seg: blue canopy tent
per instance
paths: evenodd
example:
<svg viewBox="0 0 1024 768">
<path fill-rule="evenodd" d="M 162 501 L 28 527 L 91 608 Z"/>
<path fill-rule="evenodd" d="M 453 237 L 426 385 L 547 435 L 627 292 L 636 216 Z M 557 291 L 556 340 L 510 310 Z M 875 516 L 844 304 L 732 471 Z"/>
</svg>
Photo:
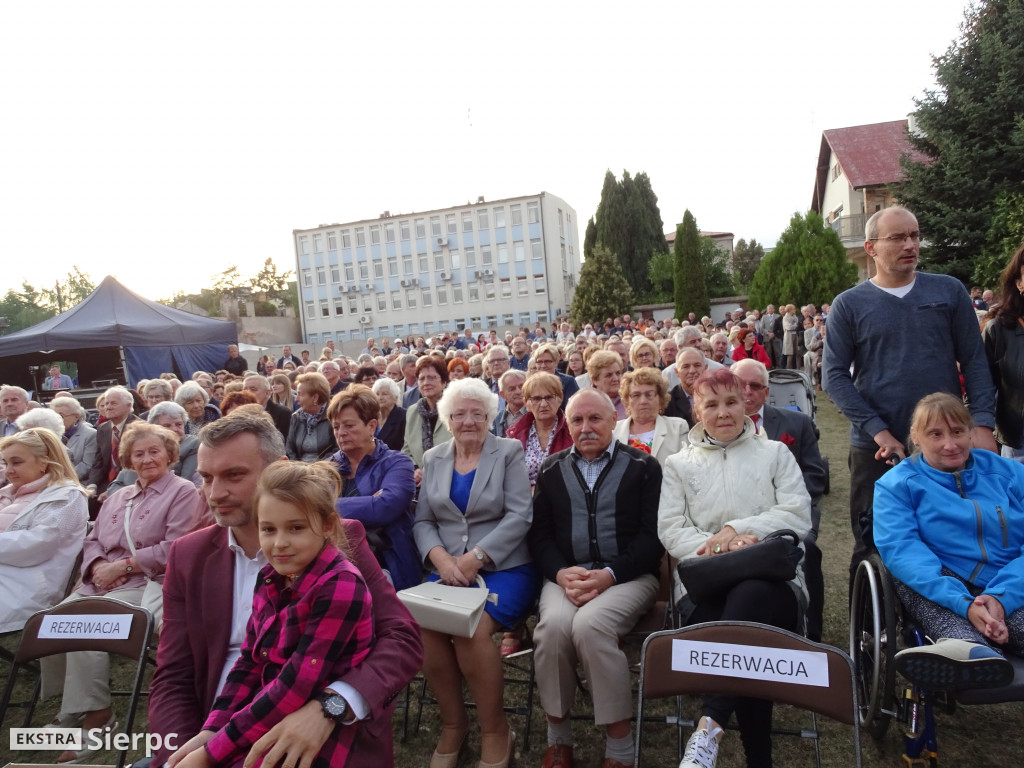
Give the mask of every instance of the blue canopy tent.
<svg viewBox="0 0 1024 768">
<path fill-rule="evenodd" d="M 0 338 L 0 382 L 31 384 L 28 365 L 44 365 L 53 360 L 77 362 L 79 369 L 79 386 L 89 386 L 92 380 L 119 377 L 123 353 L 123 376 L 133 388 L 142 379 L 154 378 L 165 372 L 175 372 L 185 380 L 198 370 L 214 371 L 220 368 L 227 356 L 227 345 L 237 343 L 237 330 L 233 322 L 202 317 L 172 308 L 144 298 L 127 289 L 109 275 L 87 298 L 69 310 L 32 327 Z"/>
</svg>

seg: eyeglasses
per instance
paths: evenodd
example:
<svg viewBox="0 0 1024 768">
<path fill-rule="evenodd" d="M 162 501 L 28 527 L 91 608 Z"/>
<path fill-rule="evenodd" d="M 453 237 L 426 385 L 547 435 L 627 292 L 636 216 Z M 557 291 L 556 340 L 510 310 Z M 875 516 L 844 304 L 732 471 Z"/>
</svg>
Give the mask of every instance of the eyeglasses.
<svg viewBox="0 0 1024 768">
<path fill-rule="evenodd" d="M 918 229 L 909 233 L 899 233 L 883 237 L 868 238 L 869 241 L 878 242 L 883 241 L 891 243 L 895 245 L 901 245 L 908 239 L 915 243 L 919 243 L 921 239 L 921 234 Z"/>
<path fill-rule="evenodd" d="M 654 360 L 654 354 L 649 351 L 644 352 L 638 352 L 635 357 L 639 360 Z"/>
<path fill-rule="evenodd" d="M 528 401 L 532 403 L 537 405 L 546 404 L 550 404 L 556 400 L 561 399 L 554 395 L 545 395 L 543 396 L 535 396 L 528 398 Z"/>
<path fill-rule="evenodd" d="M 758 392 L 763 390 L 767 388 L 766 385 L 754 382 L 747 382 L 742 385 L 744 388 L 749 389 L 753 392 Z"/>
<path fill-rule="evenodd" d="M 632 400 L 652 400 L 656 399 L 658 394 L 656 390 L 654 391 L 637 391 L 629 393 L 629 398 Z"/>
<path fill-rule="evenodd" d="M 441 382 L 441 377 L 437 374 L 422 374 L 418 377 L 417 381 L 423 383 L 432 382 Z"/>
<path fill-rule="evenodd" d="M 466 423 L 477 424 L 487 421 L 487 414 L 477 411 L 466 412 L 458 411 L 451 415 L 450 420 L 454 423 Z"/>
</svg>

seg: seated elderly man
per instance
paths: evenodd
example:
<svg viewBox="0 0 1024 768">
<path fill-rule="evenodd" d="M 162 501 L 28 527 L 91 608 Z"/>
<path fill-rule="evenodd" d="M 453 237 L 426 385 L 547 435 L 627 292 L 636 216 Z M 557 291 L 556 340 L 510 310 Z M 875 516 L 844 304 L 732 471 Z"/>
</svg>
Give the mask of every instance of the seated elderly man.
<svg viewBox="0 0 1024 768">
<path fill-rule="evenodd" d="M 633 700 L 628 662 L 618 643 L 653 604 L 658 586 L 657 574 L 663 550 L 656 531 L 662 475 L 659 463 L 650 455 L 612 440 L 617 413 L 609 397 L 596 389 L 584 389 L 570 399 L 567 416 L 573 447 L 550 456 L 543 464 L 537 478 L 534 500 L 534 516 L 529 538 L 530 551 L 545 580 L 539 603 L 539 619 L 535 632 L 536 676 L 540 701 L 548 720 L 548 745 L 543 764 L 544 768 L 572 766 L 572 734 L 569 716 L 577 687 L 577 666 L 581 666 L 592 693 L 596 723 L 606 728 L 605 768 L 618 768 L 633 764 L 633 741 L 630 726 Z"/>
<path fill-rule="evenodd" d="M 527 412 L 523 396 L 523 386 L 527 378 L 527 374 L 521 370 L 510 368 L 499 378 L 499 387 L 501 400 L 505 406 L 500 409 L 492 424 L 491 432 L 498 437 L 507 437 L 509 431 Z"/>
<path fill-rule="evenodd" d="M 21 387 L 13 386 L 5 386 L 0 389 L 0 416 L 2 416 L 0 433 L 0 437 L 11 435 L 19 431 L 15 420 L 28 410 L 29 398 L 28 392 Z"/>
<path fill-rule="evenodd" d="M 669 391 L 670 401 L 664 412 L 666 416 L 676 417 L 685 419 L 692 426 L 696 421 L 693 414 L 693 386 L 702 373 L 709 368 L 708 362 L 701 350 L 690 347 L 683 347 L 678 354 L 675 367 L 675 372 L 680 383 Z"/>
</svg>

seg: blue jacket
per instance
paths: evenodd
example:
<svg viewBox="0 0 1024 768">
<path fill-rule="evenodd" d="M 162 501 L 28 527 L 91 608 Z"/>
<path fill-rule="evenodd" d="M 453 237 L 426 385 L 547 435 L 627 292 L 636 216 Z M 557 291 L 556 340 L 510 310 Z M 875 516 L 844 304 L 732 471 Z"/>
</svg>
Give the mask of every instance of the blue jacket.
<svg viewBox="0 0 1024 768">
<path fill-rule="evenodd" d="M 419 584 L 422 580 L 421 562 L 412 534 L 413 517 L 411 503 L 415 492 L 414 471 L 412 460 L 402 452 L 390 450 L 380 439 L 375 439 L 375 451 L 363 458 L 356 470 L 354 480 L 359 496 L 341 496 L 335 505 L 340 517 L 361 522 L 367 531 L 367 538 L 377 558 L 390 573 L 396 591 Z M 343 476 L 350 472 L 350 463 L 344 453 L 338 451 L 331 458 Z M 382 538 L 386 543 L 383 551 L 378 551 L 378 545 Z"/>
<path fill-rule="evenodd" d="M 972 599 L 961 583 L 940 573 L 943 566 L 997 598 L 1008 615 L 1024 605 L 1024 465 L 983 450 L 972 450 L 967 468 L 955 474 L 932 469 L 918 453 L 886 473 L 875 485 L 874 506 L 874 541 L 883 561 L 894 577 L 924 597 L 965 617 Z"/>
</svg>

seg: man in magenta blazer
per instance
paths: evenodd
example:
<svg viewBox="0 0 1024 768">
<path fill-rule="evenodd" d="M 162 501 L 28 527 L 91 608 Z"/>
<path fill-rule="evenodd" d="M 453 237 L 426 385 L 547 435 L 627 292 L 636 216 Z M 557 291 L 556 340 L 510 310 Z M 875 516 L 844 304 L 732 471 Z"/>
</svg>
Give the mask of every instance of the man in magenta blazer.
<svg viewBox="0 0 1024 768">
<path fill-rule="evenodd" d="M 200 434 L 198 470 L 204 481 L 203 491 L 217 524 L 194 532 L 172 544 L 164 582 L 164 616 L 149 703 L 149 729 L 156 734 L 178 733 L 177 748 L 187 744 L 186 750 L 161 749 L 151 763 L 157 768 L 173 753 L 172 765 L 206 741 L 200 730 L 222 684 L 234 630 L 251 612 L 251 603 L 243 606 L 234 596 L 239 592 L 251 593 L 249 574 L 263 562 L 251 500 L 261 471 L 272 462 L 283 458 L 284 448 L 280 434 L 267 417 L 236 414 L 209 424 Z M 337 725 L 325 716 L 321 702 L 314 699 L 280 723 L 254 745 L 248 761 L 265 751 L 266 764 L 296 765 L 300 755 L 308 766 L 334 727 L 358 727 L 349 767 L 392 765 L 393 753 L 391 717 L 394 699 L 421 667 L 423 653 L 418 626 L 398 599 L 367 546 L 361 524 L 345 522 L 353 561 L 365 578 L 373 603 L 375 644 L 368 658 L 339 681 L 346 708 Z"/>
</svg>

